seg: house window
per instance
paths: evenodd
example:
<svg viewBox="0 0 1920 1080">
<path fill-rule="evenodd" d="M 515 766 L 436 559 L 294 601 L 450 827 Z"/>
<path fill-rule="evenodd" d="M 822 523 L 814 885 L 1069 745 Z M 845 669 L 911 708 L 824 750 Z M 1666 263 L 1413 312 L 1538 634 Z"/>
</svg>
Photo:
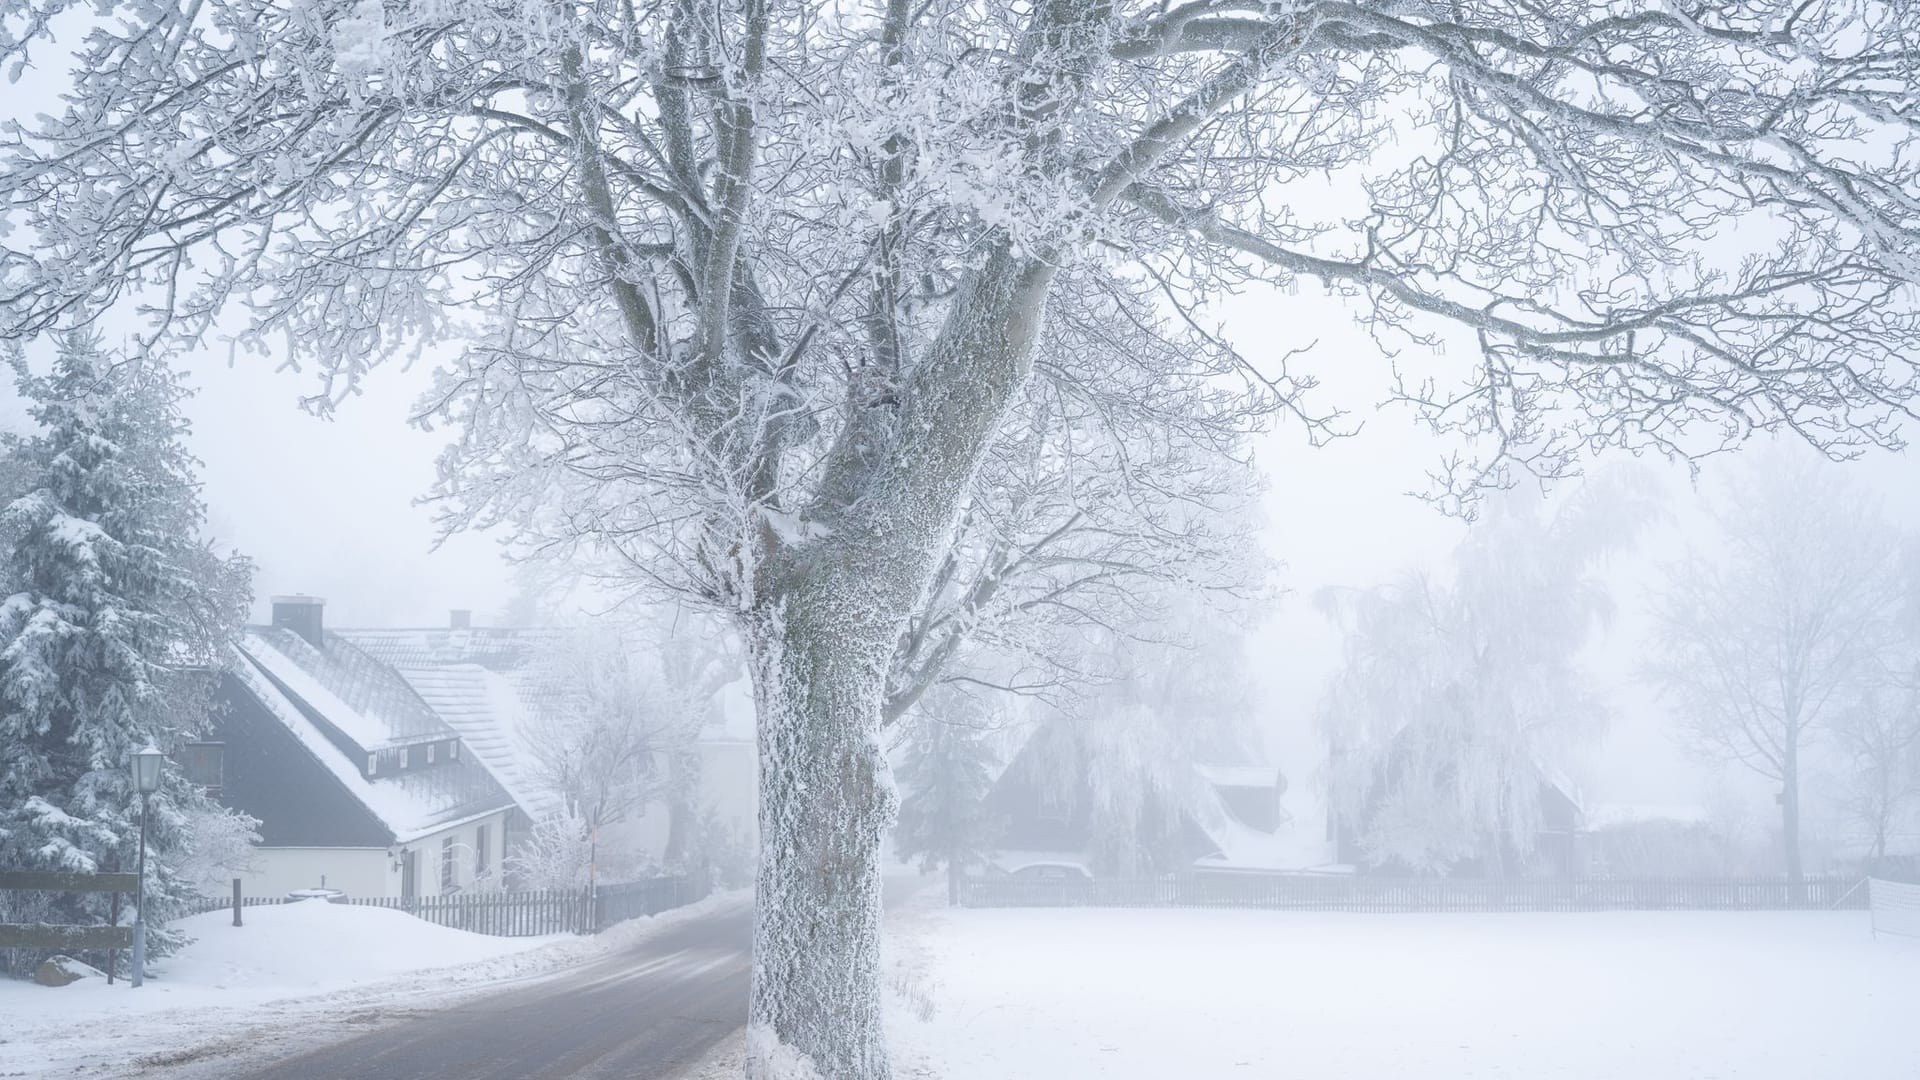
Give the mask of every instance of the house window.
<svg viewBox="0 0 1920 1080">
<path fill-rule="evenodd" d="M 425 763 L 430 765 L 435 762 L 436 752 L 436 744 L 427 744 L 425 752 Z"/>
<path fill-rule="evenodd" d="M 377 755 L 373 754 L 369 754 L 367 758 L 366 769 L 366 775 L 371 776 L 376 775 L 377 769 Z"/>
<path fill-rule="evenodd" d="M 443 893 L 453 890 L 456 881 L 455 844 L 454 838 L 450 836 L 443 839 L 441 847 L 441 889 Z"/>
<path fill-rule="evenodd" d="M 179 763 L 186 778 L 189 782 L 206 790 L 208 795 L 218 797 L 222 792 L 224 773 L 224 742 L 195 742 L 184 745 L 179 757 Z"/>
<path fill-rule="evenodd" d="M 489 827 L 485 824 L 477 826 L 475 836 L 474 878 L 478 879 L 486 876 L 489 870 L 490 845 Z"/>
<path fill-rule="evenodd" d="M 448 742 L 448 756 L 449 760 L 458 760 L 460 744 L 456 741 Z"/>
</svg>

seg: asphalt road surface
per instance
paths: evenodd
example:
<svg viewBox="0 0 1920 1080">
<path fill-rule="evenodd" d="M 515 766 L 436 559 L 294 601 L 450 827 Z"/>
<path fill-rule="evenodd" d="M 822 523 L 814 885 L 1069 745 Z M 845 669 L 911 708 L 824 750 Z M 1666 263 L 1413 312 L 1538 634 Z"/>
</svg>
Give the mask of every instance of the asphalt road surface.
<svg viewBox="0 0 1920 1080">
<path fill-rule="evenodd" d="M 555 975 L 375 1028 L 352 1038 L 303 1051 L 241 1075 L 255 1080 L 664 1080 L 696 1062 L 745 1023 L 750 972 L 751 908 L 743 905 L 668 927 L 623 951 Z M 884 898 L 891 909 L 920 887 L 914 878 L 889 878 Z"/>
<path fill-rule="evenodd" d="M 696 1061 L 746 1021 L 752 910 L 743 906 L 668 928 L 627 950 L 545 979 L 371 1030 L 358 1036 L 282 1059 L 246 1075 L 258 1080 L 570 1080 L 664 1078 Z"/>
</svg>

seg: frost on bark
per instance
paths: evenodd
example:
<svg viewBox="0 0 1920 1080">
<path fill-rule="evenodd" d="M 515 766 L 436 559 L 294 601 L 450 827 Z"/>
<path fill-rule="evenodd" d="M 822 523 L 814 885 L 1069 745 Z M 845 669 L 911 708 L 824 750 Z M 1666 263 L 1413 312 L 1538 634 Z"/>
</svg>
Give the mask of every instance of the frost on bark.
<svg viewBox="0 0 1920 1080">
<path fill-rule="evenodd" d="M 757 911 L 750 1013 L 752 1024 L 808 1059 L 822 1076 L 887 1076 L 888 1070 L 880 1016 L 881 837 L 892 824 L 896 806 L 880 742 L 879 689 L 891 647 L 885 610 L 857 582 L 826 577 L 789 596 L 750 630 L 762 776 L 759 813 L 762 858 L 756 884 Z M 789 1080 L 758 1047 L 748 1063 L 751 1080 Z"/>
<path fill-rule="evenodd" d="M 1837 453 L 1897 444 L 1917 388 L 1920 168 L 1910 7 L 1748 0 L 1678 9 L 1587 3 L 1113 2 L 788 4 L 757 0 L 429 4 L 288 0 L 34 0 L 0 27 L 0 66 L 71 75 L 48 115 L 0 128 L 0 339 L 30 340 L 127 311 L 143 316 L 137 350 L 194 349 L 229 327 L 320 375 L 309 404 L 331 410 L 375 364 L 419 345 L 453 343 L 420 418 L 456 430 L 436 491 L 447 528 L 503 525 L 535 550 L 608 559 L 632 584 L 703 604 L 743 628 L 769 728 L 762 745 L 768 805 L 794 828 L 768 847 L 754 1011 L 760 1045 L 808 1055 L 831 1080 L 885 1077 L 871 971 L 871 857 L 855 857 L 885 817 L 880 782 L 859 768 L 903 633 L 941 654 L 939 554 L 979 501 L 973 482 L 1036 370 L 1079 423 L 1159 437 L 1174 425 L 1147 401 L 1170 386 L 1190 387 L 1201 417 L 1261 413 L 1324 432 L 1286 367 L 1300 340 L 1239 352 L 1209 333 L 1208 300 L 1249 286 L 1307 287 L 1346 304 L 1405 365 L 1387 393 L 1471 445 L 1440 471 L 1443 494 L 1463 496 L 1521 470 L 1557 476 L 1594 450 L 1650 448 L 1683 458 L 1730 446 L 1754 430 L 1789 429 Z M 1412 369 L 1450 329 L 1469 361 L 1431 379 Z M 916 660 L 896 670 L 891 705 L 909 705 L 929 670 Z M 813 928 L 820 889 L 852 900 L 842 922 Z M 846 990 L 825 998 L 815 976 L 837 955 Z M 1182 494 L 1183 478 L 1126 473 L 1127 480 Z M 1049 335 L 1070 330 L 1085 348 L 1049 351 Z"/>
</svg>

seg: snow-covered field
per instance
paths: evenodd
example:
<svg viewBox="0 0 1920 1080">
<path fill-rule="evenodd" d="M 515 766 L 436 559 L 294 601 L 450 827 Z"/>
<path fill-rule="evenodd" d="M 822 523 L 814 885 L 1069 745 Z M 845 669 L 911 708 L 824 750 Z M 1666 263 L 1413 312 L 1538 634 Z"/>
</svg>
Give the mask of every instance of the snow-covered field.
<svg viewBox="0 0 1920 1080">
<path fill-rule="evenodd" d="M 910 923 L 895 951 L 917 988 L 896 1003 L 890 1022 L 903 1076 L 967 1080 L 1299 1078 L 1303 1080 L 1447 1080 L 1470 1077 L 1526 1080 L 1910 1080 L 1920 1076 L 1920 941 L 1870 937 L 1865 913 L 1627 913 L 1507 915 L 1354 915 L 1232 911 L 978 910 L 926 913 Z M 928 997 L 937 1005 L 931 1020 L 918 1019 L 912 999 Z"/>
<path fill-rule="evenodd" d="M 176 956 L 153 963 L 143 988 L 89 979 L 59 989 L 0 978 L 0 1077 L 79 1072 L 91 1075 L 118 1075 L 245 1049 L 244 1057 L 268 1053 L 276 1046 L 313 1039 L 328 1030 L 377 1022 L 416 1006 L 441 1007 L 462 995 L 517 980 L 541 977 L 632 944 L 661 926 L 748 901 L 732 892 L 649 919 L 632 920 L 597 936 L 492 937 L 443 928 L 390 909 L 310 902 L 246 909 L 243 928 L 232 928 L 230 911 L 216 911 L 181 922 L 196 941 Z"/>
</svg>

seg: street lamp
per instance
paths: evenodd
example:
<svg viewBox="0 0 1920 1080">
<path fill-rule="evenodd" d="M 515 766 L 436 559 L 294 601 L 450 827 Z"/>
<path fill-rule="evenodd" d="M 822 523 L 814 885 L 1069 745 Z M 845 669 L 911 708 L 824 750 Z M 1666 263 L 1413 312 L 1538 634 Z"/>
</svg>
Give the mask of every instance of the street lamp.
<svg viewBox="0 0 1920 1080">
<path fill-rule="evenodd" d="M 143 986 L 146 937 L 144 918 L 145 863 L 150 796 L 159 789 L 164 756 L 161 751 L 150 744 L 132 755 L 132 769 L 136 789 L 141 797 L 140 842 L 137 867 L 136 902 L 132 956 L 131 985 L 137 987 Z"/>
</svg>

